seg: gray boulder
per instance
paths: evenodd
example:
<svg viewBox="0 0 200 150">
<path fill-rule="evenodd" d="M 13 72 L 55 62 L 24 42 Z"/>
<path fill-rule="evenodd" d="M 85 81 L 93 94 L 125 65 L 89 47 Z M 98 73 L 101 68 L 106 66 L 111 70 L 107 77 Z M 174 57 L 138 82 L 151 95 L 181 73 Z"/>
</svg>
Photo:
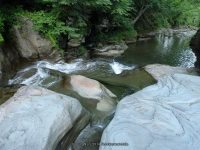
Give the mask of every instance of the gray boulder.
<svg viewBox="0 0 200 150">
<path fill-rule="evenodd" d="M 115 107 L 115 103 L 114 99 L 116 98 L 116 95 L 115 95 L 102 84 L 99 82 L 95 80 L 79 75 L 74 75 L 70 76 L 70 84 L 73 91 L 77 92 L 80 96 L 88 99 L 92 99 L 97 100 L 99 101 L 96 106 L 97 110 L 104 111 L 111 111 Z"/>
<path fill-rule="evenodd" d="M 74 123 L 81 114 L 82 110 L 82 106 L 76 99 L 53 92 L 39 87 L 26 86 L 20 88 L 14 96 L 0 106 L 0 149 L 3 150 L 50 150 L 55 149 L 58 143 L 68 131 L 72 128 Z"/>
<path fill-rule="evenodd" d="M 60 54 L 58 52 L 54 47 L 51 42 L 51 41 L 41 36 L 38 31 L 34 30 L 33 22 L 29 19 L 24 17 L 17 18 L 20 23 L 20 26 L 14 26 L 12 32 L 11 31 L 11 36 L 13 40 L 14 45 L 17 50 L 22 58 L 25 58 L 29 60 L 37 59 L 48 58 L 58 59 L 60 58 Z"/>
<path fill-rule="evenodd" d="M 81 75 L 67 75 L 67 73 L 63 73 L 63 72 L 66 67 L 66 70 L 70 71 L 71 65 L 63 64 L 64 65 L 57 64 L 53 65 L 47 62 L 48 66 L 46 66 L 34 65 L 28 68 L 22 70 L 18 72 L 15 78 L 8 83 L 13 84 L 17 84 L 34 85 L 38 85 L 49 88 L 54 91 L 59 92 L 66 95 L 70 95 L 77 98 L 78 100 L 83 99 L 84 103 L 88 103 L 93 104 L 91 105 L 95 107 L 88 106 L 92 108 L 102 111 L 112 111 L 116 104 L 116 95 L 115 95 L 101 83 L 93 79 L 88 78 Z M 57 71 L 56 69 L 61 69 Z M 65 67 L 64 69 L 62 68 Z M 53 69 L 48 69 L 51 68 Z"/>
<path fill-rule="evenodd" d="M 114 57 L 122 55 L 125 51 L 126 49 L 127 51 L 128 47 L 125 43 L 119 43 L 121 44 L 107 45 L 100 48 L 96 48 L 94 52 L 95 55 L 99 56 L 103 56 L 112 57 L 112 56 Z"/>
<path fill-rule="evenodd" d="M 180 74 L 176 74 L 171 76 L 166 76 L 159 79 L 157 84 L 148 87 L 132 95 L 128 96 L 121 100 L 117 107 L 116 113 L 114 118 L 105 130 L 102 137 L 101 142 L 100 150 L 161 150 L 199 150 L 200 144 L 200 124 L 199 126 L 200 118 L 200 77 L 196 76 Z M 109 146 L 108 143 L 113 144 Z"/>
</svg>

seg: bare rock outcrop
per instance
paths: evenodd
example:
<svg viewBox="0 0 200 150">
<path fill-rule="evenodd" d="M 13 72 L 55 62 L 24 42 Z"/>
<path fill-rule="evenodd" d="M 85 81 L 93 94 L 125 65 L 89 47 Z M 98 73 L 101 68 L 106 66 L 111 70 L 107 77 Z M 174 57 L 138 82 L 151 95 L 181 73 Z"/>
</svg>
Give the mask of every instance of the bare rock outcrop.
<svg viewBox="0 0 200 150">
<path fill-rule="evenodd" d="M 199 142 L 200 138 L 199 131 L 200 133 L 200 127 L 199 123 L 200 119 L 200 95 L 199 91 L 200 85 L 200 77 L 196 76 L 181 74 L 175 74 L 171 76 L 165 76 L 159 79 L 157 84 L 148 87 L 136 93 L 126 97 L 119 102 L 114 118 L 108 126 L 104 131 L 101 141 L 100 146 L 100 150 L 161 150 L 199 150 L 200 144 Z"/>
<path fill-rule="evenodd" d="M 10 34 L 11 37 L 15 47 L 21 57 L 30 60 L 47 58 L 50 59 L 50 58 L 55 59 L 60 57 L 59 51 L 55 49 L 53 43 L 52 45 L 51 41 L 43 37 L 39 32 L 34 29 L 34 25 L 32 21 L 29 19 L 24 17 L 20 17 L 19 19 L 18 17 L 19 23 L 21 25 L 15 26 L 14 26 Z"/>
<path fill-rule="evenodd" d="M 0 139 L 0 149 L 3 150 L 51 150 L 56 148 L 59 142 L 63 137 L 74 125 L 74 124 L 81 115 L 83 110 L 82 106 L 76 99 L 60 94 L 56 93 L 40 87 L 25 86 L 20 88 L 14 96 L 0 106 L 0 132 L 1 130 Z"/>
</svg>

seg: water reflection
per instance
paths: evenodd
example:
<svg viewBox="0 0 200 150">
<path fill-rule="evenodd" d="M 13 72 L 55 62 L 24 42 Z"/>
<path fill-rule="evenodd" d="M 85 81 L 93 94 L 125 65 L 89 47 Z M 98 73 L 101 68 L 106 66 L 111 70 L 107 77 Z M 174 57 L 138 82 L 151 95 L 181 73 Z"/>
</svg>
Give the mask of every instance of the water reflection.
<svg viewBox="0 0 200 150">
<path fill-rule="evenodd" d="M 137 42 L 131 45 L 129 45 L 129 49 L 117 60 L 121 62 L 121 63 L 134 64 L 138 64 L 136 65 L 143 66 L 149 64 L 159 63 L 162 64 L 166 64 L 174 66 L 190 67 L 194 67 L 194 63 L 196 60 L 196 58 L 192 51 L 189 47 L 189 43 L 191 38 L 195 33 L 197 31 L 191 30 L 182 31 L 174 30 L 173 34 L 159 34 L 154 38 L 150 40 L 146 41 Z"/>
</svg>

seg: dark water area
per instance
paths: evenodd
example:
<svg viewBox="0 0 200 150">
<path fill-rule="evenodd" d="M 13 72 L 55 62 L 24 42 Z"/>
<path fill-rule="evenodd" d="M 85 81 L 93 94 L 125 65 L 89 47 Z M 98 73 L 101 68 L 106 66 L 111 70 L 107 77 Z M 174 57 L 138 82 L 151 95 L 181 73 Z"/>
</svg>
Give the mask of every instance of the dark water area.
<svg viewBox="0 0 200 150">
<path fill-rule="evenodd" d="M 185 31 L 175 32 L 169 35 L 166 35 L 162 33 L 157 35 L 156 37 L 145 41 L 140 41 L 133 44 L 129 45 L 129 49 L 119 58 L 116 60 L 120 62 L 120 63 L 127 64 L 135 64 L 140 66 L 144 66 L 150 64 L 155 64 L 155 63 L 171 65 L 172 66 L 193 67 L 195 62 L 196 58 L 192 51 L 189 47 L 189 43 L 191 39 L 191 38 L 195 33 L 196 31 L 191 30 Z"/>
</svg>

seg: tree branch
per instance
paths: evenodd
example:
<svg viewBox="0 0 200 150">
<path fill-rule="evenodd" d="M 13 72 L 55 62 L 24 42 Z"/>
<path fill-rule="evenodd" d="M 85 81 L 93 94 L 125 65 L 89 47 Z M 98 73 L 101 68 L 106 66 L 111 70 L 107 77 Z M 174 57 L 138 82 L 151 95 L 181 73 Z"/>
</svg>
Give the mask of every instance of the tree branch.
<svg viewBox="0 0 200 150">
<path fill-rule="evenodd" d="M 146 7 L 142 7 L 137 16 L 133 21 L 132 24 L 135 25 L 136 23 L 140 18 L 146 11 L 149 7 L 149 5 L 144 6 Z"/>
</svg>

